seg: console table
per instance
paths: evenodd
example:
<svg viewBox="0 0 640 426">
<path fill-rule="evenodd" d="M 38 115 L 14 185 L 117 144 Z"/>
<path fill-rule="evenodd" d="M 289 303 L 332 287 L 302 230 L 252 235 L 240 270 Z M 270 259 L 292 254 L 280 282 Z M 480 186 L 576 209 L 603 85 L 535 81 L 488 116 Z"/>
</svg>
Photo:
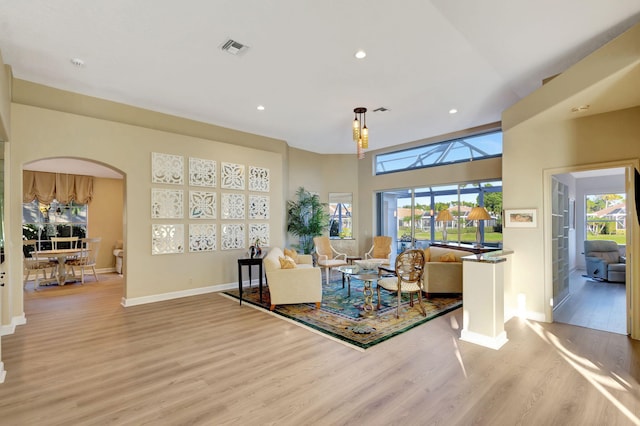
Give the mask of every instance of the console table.
<svg viewBox="0 0 640 426">
<path fill-rule="evenodd" d="M 238 264 L 238 283 L 240 306 L 242 303 L 243 288 L 242 283 L 243 282 L 242 275 L 242 266 L 248 266 L 249 274 L 249 282 L 251 285 L 252 275 L 252 266 L 256 264 L 259 268 L 259 286 L 260 302 L 262 303 L 263 274 L 263 259 L 266 255 L 266 252 L 263 251 L 262 255 L 250 257 L 242 257 L 237 260 Z"/>
</svg>

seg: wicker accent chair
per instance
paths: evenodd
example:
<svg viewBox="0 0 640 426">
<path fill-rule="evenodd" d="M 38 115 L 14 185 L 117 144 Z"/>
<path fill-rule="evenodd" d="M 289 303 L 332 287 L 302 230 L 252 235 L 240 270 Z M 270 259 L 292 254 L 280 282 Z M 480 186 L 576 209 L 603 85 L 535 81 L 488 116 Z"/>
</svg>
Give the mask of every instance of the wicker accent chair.
<svg viewBox="0 0 640 426">
<path fill-rule="evenodd" d="M 423 305 L 422 298 L 423 285 L 422 284 L 422 276 L 424 271 L 425 259 L 425 255 L 423 250 L 413 249 L 408 249 L 396 257 L 395 266 L 395 276 L 385 277 L 378 280 L 377 284 L 378 310 L 380 307 L 380 288 L 384 289 L 388 291 L 397 293 L 397 299 L 396 318 L 399 318 L 399 311 L 401 300 L 401 293 L 410 293 L 410 306 L 413 306 L 413 294 L 417 292 L 418 298 L 418 306 L 423 316 L 426 316 L 426 311 Z"/>
<path fill-rule="evenodd" d="M 365 259 L 384 260 L 383 265 L 390 265 L 390 260 L 391 252 L 392 238 L 388 236 L 374 236 L 373 240 L 373 244 L 371 248 L 365 255 Z"/>
<path fill-rule="evenodd" d="M 320 236 L 313 239 L 317 256 L 317 265 L 325 270 L 325 282 L 329 284 L 329 275 L 331 268 L 347 265 L 347 261 L 346 260 L 347 254 L 336 251 L 331 245 L 329 237 L 325 236 Z"/>
</svg>

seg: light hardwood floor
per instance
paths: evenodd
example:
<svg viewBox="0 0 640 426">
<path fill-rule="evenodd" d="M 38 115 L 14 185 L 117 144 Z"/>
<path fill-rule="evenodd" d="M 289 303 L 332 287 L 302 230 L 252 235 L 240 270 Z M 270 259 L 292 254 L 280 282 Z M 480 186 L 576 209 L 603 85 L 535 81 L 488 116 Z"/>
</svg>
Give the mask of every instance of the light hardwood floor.
<svg viewBox="0 0 640 426">
<path fill-rule="evenodd" d="M 570 291 L 570 297 L 553 311 L 554 322 L 559 322 L 606 331 L 623 334 L 627 334 L 626 305 L 626 288 L 624 283 L 610 283 L 593 280 L 584 276 L 586 270 L 575 270 L 570 275 L 569 285 Z"/>
<path fill-rule="evenodd" d="M 46 288 L 38 292 L 28 289 L 24 298 L 28 324 L 18 327 L 15 334 L 2 337 L 2 354 L 8 376 L 0 388 L 0 424 L 5 425 L 277 425 L 608 425 L 638 424 L 640 415 L 640 343 L 625 336 L 561 324 L 544 324 L 512 318 L 506 325 L 509 341 L 499 352 L 459 340 L 463 311 L 458 310 L 397 336 L 362 353 L 282 320 L 213 293 L 129 308 L 119 306 L 123 283 L 115 276 L 102 275 L 99 283 Z"/>
</svg>

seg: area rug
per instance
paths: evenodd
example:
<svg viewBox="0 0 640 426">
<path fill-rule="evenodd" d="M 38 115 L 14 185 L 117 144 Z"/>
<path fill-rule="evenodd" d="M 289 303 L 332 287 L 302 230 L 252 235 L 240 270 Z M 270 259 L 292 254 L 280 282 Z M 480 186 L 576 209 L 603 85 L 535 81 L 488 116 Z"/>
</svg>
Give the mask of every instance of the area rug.
<svg viewBox="0 0 640 426">
<path fill-rule="evenodd" d="M 403 294 L 399 320 L 395 318 L 396 306 L 396 295 L 381 289 L 381 307 L 371 319 L 362 316 L 364 300 L 363 293 L 363 281 L 351 279 L 351 294 L 348 296 L 347 285 L 343 289 L 341 278 L 323 285 L 323 298 L 320 310 L 315 308 L 315 304 L 278 305 L 273 312 L 277 315 L 296 322 L 353 346 L 364 350 L 462 306 L 462 295 L 456 295 L 423 299 L 427 314 L 424 318 L 415 304 L 418 298 L 414 296 L 414 307 L 409 306 L 409 296 Z M 258 285 L 243 290 L 243 304 L 247 303 L 259 309 L 269 311 L 270 302 L 268 286 L 263 287 L 263 302 L 259 300 Z M 224 292 L 228 296 L 238 299 L 238 289 Z M 374 289 L 373 303 L 375 308 L 377 302 L 377 295 Z"/>
</svg>

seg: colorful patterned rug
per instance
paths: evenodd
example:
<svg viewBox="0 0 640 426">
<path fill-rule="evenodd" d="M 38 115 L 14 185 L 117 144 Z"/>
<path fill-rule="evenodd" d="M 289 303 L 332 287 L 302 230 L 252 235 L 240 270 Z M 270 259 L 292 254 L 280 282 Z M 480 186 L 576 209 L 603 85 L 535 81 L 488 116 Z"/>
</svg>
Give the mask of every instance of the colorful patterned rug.
<svg viewBox="0 0 640 426">
<path fill-rule="evenodd" d="M 399 319 L 395 318 L 396 306 L 396 295 L 381 289 L 381 307 L 373 318 L 366 318 L 360 315 L 363 311 L 363 281 L 351 279 L 351 295 L 348 296 L 347 286 L 343 287 L 340 278 L 323 285 L 323 298 L 320 310 L 315 310 L 315 304 L 278 305 L 273 313 L 313 329 L 361 349 L 366 349 L 428 321 L 462 306 L 462 295 L 453 295 L 446 297 L 433 297 L 427 300 L 423 298 L 427 316 L 423 317 L 417 306 L 417 297 L 414 297 L 414 307 L 410 307 L 408 295 L 403 295 Z M 263 300 L 260 304 L 258 286 L 243 289 L 243 302 L 268 311 L 270 304 L 268 286 L 263 286 Z M 238 289 L 223 293 L 234 298 L 238 299 Z M 377 305 L 377 295 L 374 284 L 373 305 Z"/>
</svg>

